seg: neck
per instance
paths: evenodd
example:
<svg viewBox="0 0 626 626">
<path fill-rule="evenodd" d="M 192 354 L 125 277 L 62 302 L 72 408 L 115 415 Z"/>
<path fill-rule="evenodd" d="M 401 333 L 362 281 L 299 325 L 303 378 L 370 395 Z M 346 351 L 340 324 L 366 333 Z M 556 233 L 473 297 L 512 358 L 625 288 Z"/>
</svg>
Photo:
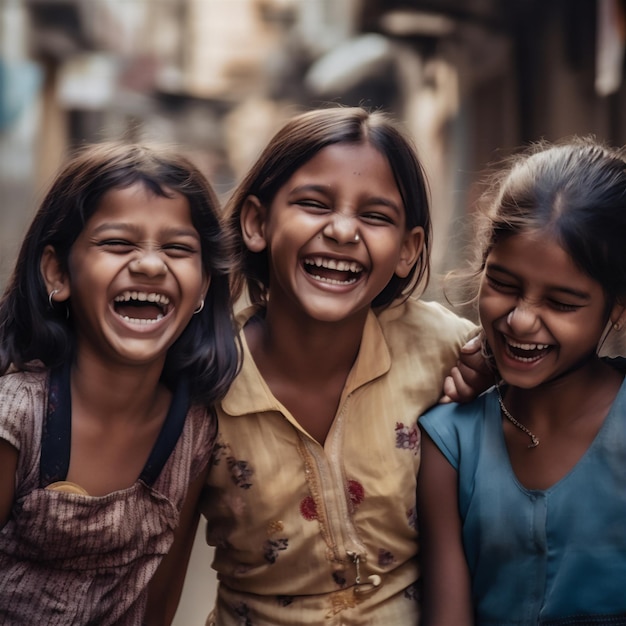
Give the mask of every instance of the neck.
<svg viewBox="0 0 626 626">
<path fill-rule="evenodd" d="M 125 421 L 143 421 L 151 416 L 155 406 L 162 400 L 165 390 L 159 381 L 163 368 L 159 365 L 148 367 L 107 367 L 100 360 L 89 355 L 79 355 L 71 371 L 72 404 L 76 406 L 88 407 L 91 414 L 110 422 L 114 420 Z"/>
<path fill-rule="evenodd" d="M 501 391 L 506 407 L 513 416 L 532 430 L 536 426 L 535 421 L 539 415 L 541 420 L 548 419 L 553 423 L 569 423 L 600 405 L 611 405 L 624 377 L 616 370 L 594 355 L 576 368 L 570 368 L 567 372 L 553 378 L 536 387 L 529 389 L 511 386 L 506 387 Z"/>
<path fill-rule="evenodd" d="M 258 315 L 245 328 L 246 339 L 257 365 L 261 363 L 275 371 L 282 371 L 291 378 L 301 377 L 309 380 L 321 380 L 334 375 L 339 371 L 349 371 L 357 357 L 367 316 L 367 310 L 358 319 L 354 318 L 337 322 L 322 322 L 308 318 L 300 319 L 283 314 L 282 310 L 268 306 L 263 317 Z"/>
</svg>

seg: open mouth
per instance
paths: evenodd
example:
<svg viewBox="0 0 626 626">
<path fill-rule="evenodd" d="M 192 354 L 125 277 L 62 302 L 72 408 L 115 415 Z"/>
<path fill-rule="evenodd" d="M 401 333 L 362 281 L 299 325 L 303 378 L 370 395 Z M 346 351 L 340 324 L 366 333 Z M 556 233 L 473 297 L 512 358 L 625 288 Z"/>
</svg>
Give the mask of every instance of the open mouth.
<svg viewBox="0 0 626 626">
<path fill-rule="evenodd" d="M 125 291 L 114 299 L 114 309 L 118 315 L 128 322 L 138 324 L 150 324 L 158 322 L 168 313 L 170 306 L 170 301 L 168 297 L 163 294 L 133 291 Z"/>
<path fill-rule="evenodd" d="M 351 261 L 338 260 L 319 256 L 309 257 L 304 259 L 304 270 L 315 279 L 326 283 L 340 285 L 349 285 L 355 283 L 360 277 L 364 270 L 363 266 L 357 262 Z"/>
<path fill-rule="evenodd" d="M 547 344 L 531 343 L 518 343 L 505 339 L 506 352 L 514 359 L 524 362 L 534 362 L 544 357 L 551 348 L 551 346 Z"/>
</svg>

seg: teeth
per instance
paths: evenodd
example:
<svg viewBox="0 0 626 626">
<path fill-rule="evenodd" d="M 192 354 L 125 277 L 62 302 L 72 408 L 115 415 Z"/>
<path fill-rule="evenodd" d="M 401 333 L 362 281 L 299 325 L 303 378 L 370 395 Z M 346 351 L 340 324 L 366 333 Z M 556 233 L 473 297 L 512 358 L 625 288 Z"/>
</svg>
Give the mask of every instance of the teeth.
<svg viewBox="0 0 626 626">
<path fill-rule="evenodd" d="M 141 319 L 131 318 L 127 316 L 121 316 L 125 321 L 129 323 L 141 325 L 148 325 L 153 324 L 163 319 L 163 315 L 159 314 L 155 319 Z"/>
<path fill-rule="evenodd" d="M 126 291 L 115 298 L 115 302 L 143 301 L 153 302 L 162 305 L 168 305 L 170 301 L 168 297 L 164 294 L 130 291 Z"/>
<path fill-rule="evenodd" d="M 323 258 L 325 257 L 315 256 L 317 257 L 308 258 L 304 260 L 304 263 L 308 265 L 339 271 L 348 271 L 354 273 L 359 273 L 363 271 L 363 267 L 359 263 L 352 261 L 347 261 Z"/>
<path fill-rule="evenodd" d="M 334 279 L 332 279 L 315 275 L 310 275 L 318 281 L 330 284 L 343 285 L 347 285 L 356 282 L 357 278 L 351 278 L 345 281 L 341 281 Z"/>
<path fill-rule="evenodd" d="M 535 344 L 519 343 L 508 341 L 510 346 L 518 349 L 527 351 L 542 350 L 549 348 L 549 344 Z"/>
</svg>

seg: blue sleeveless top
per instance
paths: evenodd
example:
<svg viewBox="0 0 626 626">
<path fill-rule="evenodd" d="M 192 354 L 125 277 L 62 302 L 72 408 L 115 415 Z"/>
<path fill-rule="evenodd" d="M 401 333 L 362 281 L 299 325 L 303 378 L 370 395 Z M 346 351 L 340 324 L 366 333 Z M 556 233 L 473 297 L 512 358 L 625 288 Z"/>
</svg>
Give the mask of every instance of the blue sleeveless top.
<svg viewBox="0 0 626 626">
<path fill-rule="evenodd" d="M 420 418 L 420 424 L 459 474 L 459 508 L 463 526 L 463 543 L 472 578 L 472 592 L 477 624 L 493 626 L 532 625 L 626 625 L 626 385 L 625 381 L 595 440 L 570 472 L 547 490 L 530 490 L 520 484 L 511 467 L 503 435 L 501 416 L 495 389 L 490 390 L 468 405 L 447 404 L 436 407 Z"/>
</svg>

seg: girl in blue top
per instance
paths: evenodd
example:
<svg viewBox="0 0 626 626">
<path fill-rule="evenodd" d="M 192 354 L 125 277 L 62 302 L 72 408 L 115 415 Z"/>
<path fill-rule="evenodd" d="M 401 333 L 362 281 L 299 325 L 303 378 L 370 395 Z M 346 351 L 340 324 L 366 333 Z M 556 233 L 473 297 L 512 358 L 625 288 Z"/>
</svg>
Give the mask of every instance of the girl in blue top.
<svg viewBox="0 0 626 626">
<path fill-rule="evenodd" d="M 418 489 L 424 589 L 424 621 L 426 625 L 626 624 L 626 386 L 621 368 L 597 355 L 608 335 L 619 332 L 626 320 L 626 164 L 623 151 L 613 150 L 587 139 L 577 139 L 562 145 L 538 145 L 518 159 L 497 179 L 487 213 L 480 255 L 478 309 L 499 384 L 468 405 L 440 405 L 419 420 L 424 433 Z"/>
</svg>

